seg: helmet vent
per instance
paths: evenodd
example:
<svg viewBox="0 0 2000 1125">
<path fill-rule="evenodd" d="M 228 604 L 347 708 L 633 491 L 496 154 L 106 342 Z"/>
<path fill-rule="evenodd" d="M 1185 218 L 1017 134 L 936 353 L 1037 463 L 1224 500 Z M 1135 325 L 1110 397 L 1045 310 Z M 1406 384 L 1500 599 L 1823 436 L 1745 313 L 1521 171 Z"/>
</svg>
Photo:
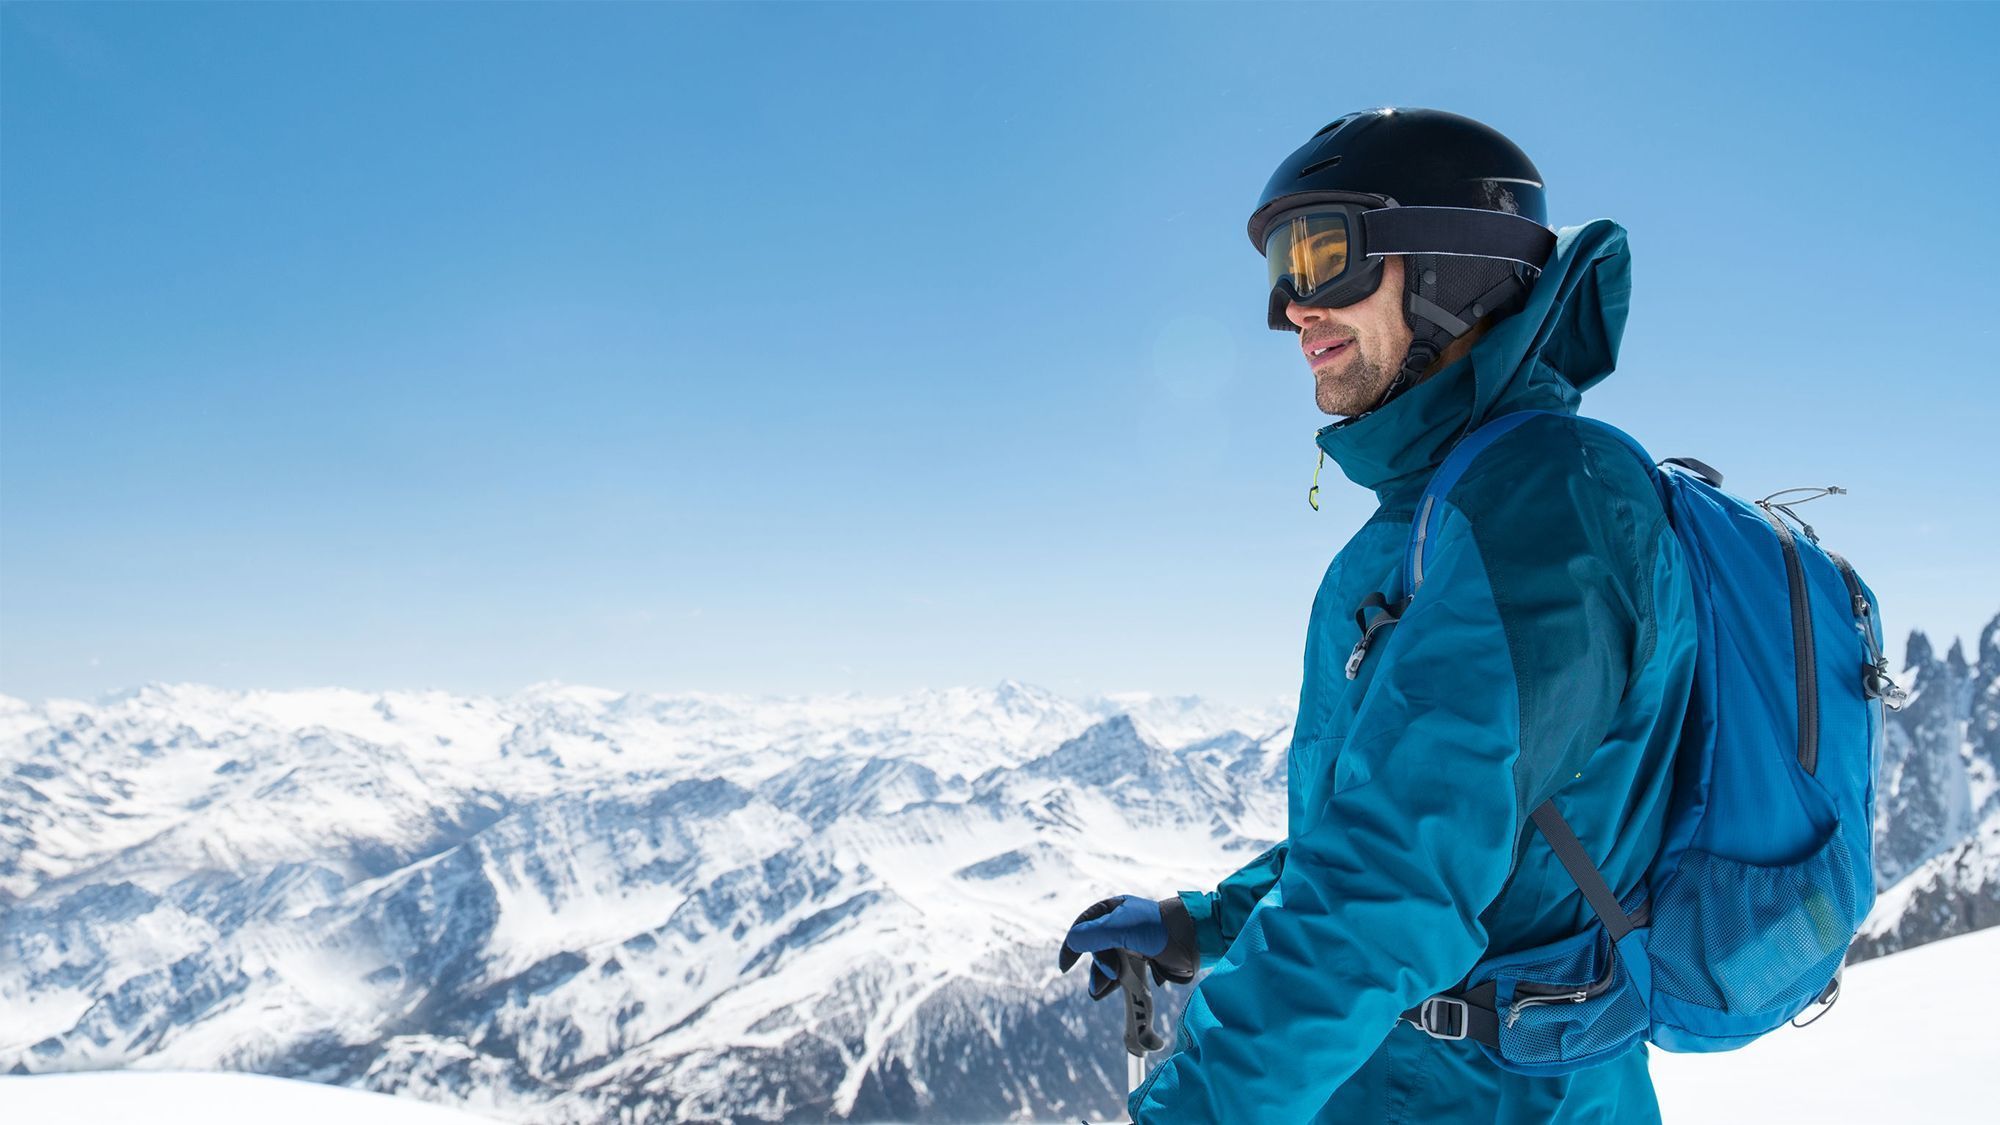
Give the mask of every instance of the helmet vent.
<svg viewBox="0 0 2000 1125">
<path fill-rule="evenodd" d="M 1335 131 L 1359 115 L 1355 114 L 1347 114 L 1324 126 L 1314 134 L 1312 139 L 1317 139 Z"/>
<path fill-rule="evenodd" d="M 1302 179 L 1340 163 L 1342 158 L 1339 154 L 1327 159 L 1312 163 L 1301 169 L 1298 174 L 1298 178 Z"/>
</svg>

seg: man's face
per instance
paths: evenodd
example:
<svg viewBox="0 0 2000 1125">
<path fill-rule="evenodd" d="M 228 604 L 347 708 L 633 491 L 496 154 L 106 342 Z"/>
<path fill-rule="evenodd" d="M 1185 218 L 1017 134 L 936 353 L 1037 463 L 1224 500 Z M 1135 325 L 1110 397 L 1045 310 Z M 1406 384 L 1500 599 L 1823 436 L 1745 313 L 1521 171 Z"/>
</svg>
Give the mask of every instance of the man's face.
<svg viewBox="0 0 2000 1125">
<path fill-rule="evenodd" d="M 1391 384 L 1414 337 L 1401 312 L 1404 267 L 1401 255 L 1387 255 L 1384 260 L 1383 276 L 1375 292 L 1360 302 L 1340 308 L 1317 308 L 1290 302 L 1285 313 L 1300 330 L 1299 342 L 1314 376 L 1317 406 L 1325 414 L 1351 416 L 1372 409 Z M 1314 352 L 1331 347 L 1316 357 Z"/>
</svg>

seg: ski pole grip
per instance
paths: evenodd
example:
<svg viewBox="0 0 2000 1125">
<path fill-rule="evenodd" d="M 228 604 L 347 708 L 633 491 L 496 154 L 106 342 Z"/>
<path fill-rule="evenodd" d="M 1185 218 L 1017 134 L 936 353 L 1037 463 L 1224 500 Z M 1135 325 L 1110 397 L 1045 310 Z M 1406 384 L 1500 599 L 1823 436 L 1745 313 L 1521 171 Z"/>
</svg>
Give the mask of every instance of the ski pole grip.
<svg viewBox="0 0 2000 1125">
<path fill-rule="evenodd" d="M 1153 1027 L 1153 999 L 1146 979 L 1145 958 L 1128 950 L 1118 951 L 1118 983 L 1123 993 L 1125 1008 L 1125 1048 L 1132 1056 L 1142 1056 L 1163 1048 L 1165 1040 Z"/>
</svg>

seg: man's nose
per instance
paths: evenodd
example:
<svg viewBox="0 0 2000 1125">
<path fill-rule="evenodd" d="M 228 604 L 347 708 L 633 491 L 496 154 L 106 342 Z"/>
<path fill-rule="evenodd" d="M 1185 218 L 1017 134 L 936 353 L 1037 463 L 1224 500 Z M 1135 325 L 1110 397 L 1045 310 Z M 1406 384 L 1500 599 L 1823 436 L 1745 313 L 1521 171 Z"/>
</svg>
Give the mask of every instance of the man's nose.
<svg viewBox="0 0 2000 1125">
<path fill-rule="evenodd" d="M 1325 319 L 1331 310 L 1302 305 L 1294 300 L 1287 304 L 1285 315 L 1297 327 L 1302 330 L 1313 322 Z"/>
</svg>

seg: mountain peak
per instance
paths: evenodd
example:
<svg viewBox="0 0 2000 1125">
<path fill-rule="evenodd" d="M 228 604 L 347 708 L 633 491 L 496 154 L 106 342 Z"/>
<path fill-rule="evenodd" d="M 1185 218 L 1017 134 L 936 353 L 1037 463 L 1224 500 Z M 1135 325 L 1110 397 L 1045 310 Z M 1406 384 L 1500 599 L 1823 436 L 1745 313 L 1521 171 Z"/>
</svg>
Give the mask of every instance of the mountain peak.
<svg viewBox="0 0 2000 1125">
<path fill-rule="evenodd" d="M 1107 785 L 1126 780 L 1146 779 L 1158 773 L 1166 753 L 1139 729 L 1131 715 L 1120 713 L 1101 720 L 1061 745 L 1033 766 L 1041 766 L 1040 771 L 1074 780 L 1087 785 Z"/>
<path fill-rule="evenodd" d="M 1906 654 L 1904 664 L 1905 669 L 1921 669 L 1935 660 L 1934 651 L 1928 638 L 1922 630 L 1912 629 L 1906 647 Z"/>
</svg>

